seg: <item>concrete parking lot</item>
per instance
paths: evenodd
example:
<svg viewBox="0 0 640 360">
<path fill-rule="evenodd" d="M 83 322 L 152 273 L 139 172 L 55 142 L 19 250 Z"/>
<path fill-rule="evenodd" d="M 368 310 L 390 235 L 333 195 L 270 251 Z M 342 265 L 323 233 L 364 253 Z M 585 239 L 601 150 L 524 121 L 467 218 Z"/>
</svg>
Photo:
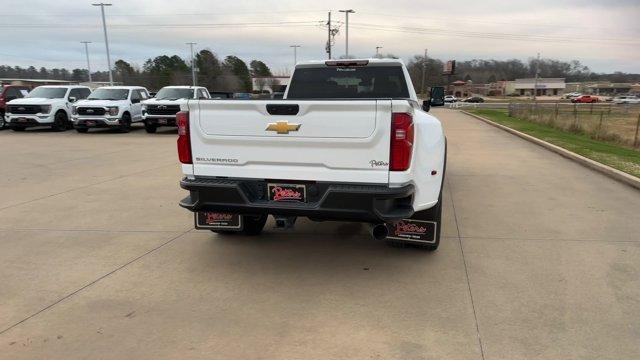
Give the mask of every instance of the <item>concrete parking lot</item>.
<svg viewBox="0 0 640 360">
<path fill-rule="evenodd" d="M 445 125 L 449 143 L 449 159 L 445 186 L 443 240 L 438 252 L 391 248 L 372 239 L 360 224 L 300 221 L 294 231 L 281 232 L 268 223 L 264 236 L 245 238 L 192 230 L 192 215 L 176 205 L 186 193 L 180 189 L 174 129 L 151 135 L 139 130 L 126 134 L 98 131 L 87 134 L 35 130 L 22 133 L 0 130 L 0 358 L 76 358 L 355 359 L 640 359 L 640 193 L 561 157 L 454 110 L 434 109 Z"/>
</svg>

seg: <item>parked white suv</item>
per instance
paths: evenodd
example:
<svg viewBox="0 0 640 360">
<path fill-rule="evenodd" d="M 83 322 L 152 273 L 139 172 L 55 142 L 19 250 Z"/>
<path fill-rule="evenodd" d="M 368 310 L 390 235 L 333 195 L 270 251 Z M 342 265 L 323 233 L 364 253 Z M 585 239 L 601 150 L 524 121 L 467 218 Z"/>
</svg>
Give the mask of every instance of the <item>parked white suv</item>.
<svg viewBox="0 0 640 360">
<path fill-rule="evenodd" d="M 73 106 L 72 111 L 73 124 L 76 130 L 81 133 L 85 133 L 91 128 L 116 128 L 123 132 L 130 132 L 131 124 L 142 121 L 142 101 L 150 98 L 146 88 L 137 86 L 108 86 L 98 88 L 92 92 L 86 100 L 80 101 Z"/>
<path fill-rule="evenodd" d="M 144 101 L 142 111 L 145 124 L 145 128 L 148 133 L 156 133 L 158 126 L 176 126 L 176 113 L 180 111 L 180 105 L 191 99 L 210 99 L 211 95 L 205 87 L 181 86 L 169 86 L 161 88 L 154 98 Z"/>
<path fill-rule="evenodd" d="M 70 120 L 70 116 L 73 104 L 82 99 L 85 99 L 91 92 L 90 88 L 83 86 L 41 86 L 34 89 L 23 98 L 13 100 L 8 102 L 6 110 L 6 120 L 9 126 L 15 131 L 22 131 L 29 127 L 45 126 L 49 126 L 58 131 L 62 131 L 72 128 L 72 124 Z"/>
</svg>

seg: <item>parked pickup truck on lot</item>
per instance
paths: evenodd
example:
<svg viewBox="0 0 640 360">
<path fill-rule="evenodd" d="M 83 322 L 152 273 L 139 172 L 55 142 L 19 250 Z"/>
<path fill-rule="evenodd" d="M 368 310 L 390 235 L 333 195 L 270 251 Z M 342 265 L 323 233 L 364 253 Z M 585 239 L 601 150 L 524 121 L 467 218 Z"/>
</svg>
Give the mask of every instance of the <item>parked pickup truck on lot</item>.
<svg viewBox="0 0 640 360">
<path fill-rule="evenodd" d="M 372 236 L 399 245 L 413 244 L 431 250 L 437 249 L 440 239 L 443 183 L 446 158 L 446 141 L 441 123 L 428 113 L 429 99 L 419 104 L 406 67 L 399 59 L 315 61 L 297 64 L 283 100 L 189 100 L 178 114 L 178 151 L 184 175 L 180 185 L 190 193 L 179 205 L 194 212 L 196 227 L 217 232 L 238 231 L 248 235 L 261 233 L 268 215 L 274 216 L 276 227 L 291 228 L 299 215 L 317 221 L 330 220 L 370 223 Z"/>
<path fill-rule="evenodd" d="M 13 131 L 22 131 L 29 127 L 46 126 L 50 126 L 56 131 L 63 131 L 72 128 L 72 124 L 70 118 L 72 104 L 79 100 L 86 98 L 92 91 L 86 86 L 39 86 L 26 95 L 24 98 L 20 98 L 10 101 L 7 105 L 5 119 Z"/>
<path fill-rule="evenodd" d="M 4 128 L 6 123 L 5 120 L 5 112 L 6 106 L 9 101 L 17 99 L 22 98 L 28 94 L 30 88 L 26 86 L 6 85 L 0 87 L 0 129 Z"/>
<path fill-rule="evenodd" d="M 147 133 L 156 133 L 158 126 L 176 126 L 175 116 L 180 110 L 180 104 L 185 102 L 189 99 L 210 99 L 211 97 L 207 89 L 203 87 L 181 86 L 169 86 L 161 88 L 156 97 L 142 102 L 142 110 L 143 120 L 145 124 L 145 129 Z"/>
<path fill-rule="evenodd" d="M 149 97 L 147 89 L 143 87 L 133 86 L 107 86 L 98 88 L 92 92 L 90 96 L 85 100 L 78 102 L 72 109 L 74 127 L 80 133 L 86 133 L 91 128 L 115 128 L 124 133 L 129 132 L 132 123 L 142 121 L 142 107 L 141 102 Z"/>
</svg>

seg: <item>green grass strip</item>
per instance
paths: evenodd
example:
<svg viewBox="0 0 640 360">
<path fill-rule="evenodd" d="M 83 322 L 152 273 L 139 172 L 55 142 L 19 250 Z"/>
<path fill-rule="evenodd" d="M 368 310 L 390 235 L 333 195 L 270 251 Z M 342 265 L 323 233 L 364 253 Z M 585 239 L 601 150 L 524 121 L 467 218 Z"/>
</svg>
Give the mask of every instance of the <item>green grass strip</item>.
<svg viewBox="0 0 640 360">
<path fill-rule="evenodd" d="M 497 123 L 527 134 L 601 163 L 640 178 L 640 151 L 601 141 L 595 140 L 587 135 L 570 133 L 542 124 L 530 122 L 519 118 L 509 117 L 505 110 L 477 109 L 468 112 L 484 117 Z"/>
</svg>

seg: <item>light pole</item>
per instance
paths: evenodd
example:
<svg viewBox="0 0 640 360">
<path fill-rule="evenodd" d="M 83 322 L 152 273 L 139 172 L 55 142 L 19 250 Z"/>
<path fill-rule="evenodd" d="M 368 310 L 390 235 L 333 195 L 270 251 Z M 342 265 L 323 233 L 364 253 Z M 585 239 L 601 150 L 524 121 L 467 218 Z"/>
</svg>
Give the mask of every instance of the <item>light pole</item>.
<svg viewBox="0 0 640 360">
<path fill-rule="evenodd" d="M 195 66 L 194 55 L 193 46 L 197 44 L 198 43 L 192 42 L 185 43 L 190 46 L 191 58 L 192 79 L 192 82 L 194 87 L 197 86 L 197 82 L 196 75 Z"/>
<path fill-rule="evenodd" d="M 379 57 L 379 49 L 384 48 L 381 46 L 376 46 L 376 58 Z"/>
<path fill-rule="evenodd" d="M 424 52 L 423 65 L 422 74 L 421 89 L 421 93 L 423 97 L 425 93 L 424 90 L 425 92 L 424 86 L 425 88 L 426 71 L 427 63 L 427 50 L 426 48 Z"/>
<path fill-rule="evenodd" d="M 533 94 L 533 100 L 536 101 L 537 97 L 537 91 L 539 75 L 539 69 L 540 57 L 540 53 L 537 53 L 536 67 L 535 70 L 535 78 Z"/>
<path fill-rule="evenodd" d="M 111 86 L 113 86 L 113 78 L 111 68 L 110 56 L 108 38 L 106 24 L 104 9 L 105 6 L 112 6 L 112 4 L 108 3 L 94 3 L 93 6 L 100 6 L 102 19 L 103 27 L 105 42 L 107 58 L 108 71 L 109 75 L 109 81 Z"/>
<path fill-rule="evenodd" d="M 339 12 L 344 12 L 346 17 L 345 26 L 346 30 L 345 33 L 346 43 L 345 41 L 346 47 L 346 58 L 349 58 L 349 15 L 350 13 L 354 13 L 356 12 L 352 9 L 348 9 L 344 10 L 339 10 Z"/>
<path fill-rule="evenodd" d="M 87 63 L 88 77 L 89 83 L 92 83 L 92 79 L 91 72 L 89 56 L 88 48 L 88 44 L 92 42 L 86 41 L 82 41 L 80 42 L 84 44 L 85 50 Z"/>
<path fill-rule="evenodd" d="M 294 69 L 297 62 L 297 48 L 299 48 L 302 46 L 300 45 L 292 45 L 289 47 L 293 48 L 294 52 Z"/>
</svg>

